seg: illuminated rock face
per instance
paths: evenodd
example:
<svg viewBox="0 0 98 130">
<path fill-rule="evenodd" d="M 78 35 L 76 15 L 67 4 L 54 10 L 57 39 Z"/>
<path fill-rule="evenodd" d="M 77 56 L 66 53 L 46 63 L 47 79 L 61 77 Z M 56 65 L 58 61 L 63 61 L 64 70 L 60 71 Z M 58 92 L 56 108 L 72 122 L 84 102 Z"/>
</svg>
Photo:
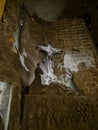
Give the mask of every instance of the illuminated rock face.
<svg viewBox="0 0 98 130">
<path fill-rule="evenodd" d="M 86 65 L 84 66 L 88 68 L 92 67 L 96 67 L 95 62 L 94 56 L 93 58 L 90 54 L 89 56 L 87 52 L 83 52 L 83 50 L 81 53 L 81 49 L 79 53 L 74 53 L 74 54 L 71 52 L 66 52 L 66 54 L 64 56 L 64 66 L 65 68 L 69 68 L 70 70 L 74 72 L 78 72 L 79 70 L 78 65 L 79 67 L 79 64 L 83 63 Z M 90 53 L 92 53 L 91 51 Z"/>
<path fill-rule="evenodd" d="M 1 92 L 0 97 L 1 95 L 0 102 L 0 117 L 1 115 L 3 122 L 4 120 L 4 130 L 7 130 L 8 128 L 9 118 L 10 112 L 10 108 L 12 96 L 12 89 L 11 84 L 4 82 L 0 82 L 0 88 Z"/>
<path fill-rule="evenodd" d="M 38 49 L 41 50 L 46 53 L 45 59 L 43 59 L 42 66 L 41 66 L 44 73 L 41 77 L 42 77 L 42 84 L 43 84 L 46 85 L 44 84 L 48 85 L 53 82 L 57 82 L 57 78 L 55 74 L 54 76 L 54 60 L 53 59 L 55 54 L 60 54 L 62 52 L 61 49 L 53 48 L 51 44 L 52 43 L 48 43 L 48 45 L 46 46 L 40 46 L 39 44 Z"/>
<path fill-rule="evenodd" d="M 41 64 L 41 67 L 44 73 L 43 74 L 41 77 L 42 81 L 42 84 L 45 85 L 45 84 L 48 85 L 53 82 L 53 83 L 57 82 L 57 78 L 55 74 L 54 76 L 54 69 L 52 63 L 53 65 L 53 60 L 52 62 L 50 58 L 50 60 L 48 59 L 44 60 L 44 63 Z"/>
<path fill-rule="evenodd" d="M 97 81 L 94 80 L 95 75 L 92 75 L 97 72 L 95 71 L 97 68 L 95 56 L 96 54 L 92 39 L 91 38 L 88 31 L 83 19 L 68 19 L 60 20 L 56 22 L 46 23 L 48 22 L 43 22 L 39 24 L 38 22 L 32 22 L 27 16 L 26 19 L 24 29 L 21 36 L 22 40 L 22 43 L 24 46 L 28 55 L 27 58 L 29 62 L 27 64 L 26 60 L 25 62 L 27 66 L 30 71 L 29 66 L 30 64 L 32 72 L 32 77 L 30 77 L 33 82 L 34 78 L 34 74 L 33 72 L 35 71 L 37 63 L 41 63 L 41 67 L 44 72 L 42 76 L 42 84 L 45 84 L 45 77 L 54 77 L 55 81 L 56 81 L 61 84 L 66 85 L 66 68 L 70 69 L 70 70 L 73 75 L 76 85 L 81 88 L 86 92 L 95 91 L 95 89 L 97 85 Z M 51 61 L 53 60 L 47 61 L 47 52 L 45 56 L 39 51 L 35 49 L 37 45 L 37 47 L 43 46 L 45 47 L 50 40 L 51 42 L 53 47 L 56 48 L 60 48 L 64 52 L 59 55 L 55 55 L 53 59 L 54 62 Z M 27 46 L 27 44 L 29 40 L 29 44 Z M 46 75 L 50 74 L 49 75 L 49 76 Z M 46 84 L 48 84 L 47 81 Z"/>
<path fill-rule="evenodd" d="M 25 99 L 24 103 L 23 120 L 22 125 L 20 122 L 20 118 L 22 111 L 20 106 L 23 102 L 21 101 L 22 97 L 22 93 L 21 92 L 23 88 L 21 81 L 21 70 L 24 68 L 20 66 L 19 61 L 19 57 L 11 51 L 12 45 L 13 44 L 9 44 L 8 39 L 14 35 L 12 34 L 16 31 L 15 24 L 17 21 L 15 13 L 13 6 L 10 6 L 10 14 L 8 9 L 8 14 L 13 16 L 7 18 L 11 18 L 8 24 L 4 24 L 4 29 L 1 31 L 0 36 L 2 39 L 0 38 L 0 54 L 0 78 L 9 82 L 13 83 L 12 88 L 13 91 L 12 96 L 11 109 L 9 125 L 9 130 L 28 130 L 26 129 L 32 130 L 36 130 L 40 129 L 44 130 L 60 129 L 64 130 L 67 129 L 71 130 L 74 129 L 87 130 L 98 129 L 98 107 L 97 109 L 98 103 L 98 94 L 94 95 L 98 90 L 98 67 L 95 61 L 96 52 L 95 51 L 92 40 L 82 19 L 69 19 L 61 20 L 56 22 L 48 23 L 43 23 L 32 22 L 28 16 L 26 19 L 24 29 L 21 35 L 21 42 L 24 46 L 28 55 L 25 60 L 25 64 L 27 65 L 29 69 L 32 73 L 29 80 L 29 73 L 24 72 L 22 76 L 26 75 L 26 80 L 31 83 L 34 78 L 34 72 L 36 68 L 37 63 L 41 63 L 43 58 L 43 54 L 42 54 L 35 49 L 36 46 L 48 44 L 46 43 L 51 40 L 53 47 L 63 49 L 64 53 L 54 57 L 54 73 L 61 84 L 58 85 L 54 85 L 54 84 L 46 89 L 47 92 L 44 94 L 24 94 Z M 74 97 L 73 93 L 67 92 L 62 90 L 61 85 L 66 83 L 67 79 L 66 78 L 66 66 L 70 69 L 74 77 L 74 80 L 78 87 L 83 89 L 85 93 L 86 98 L 84 97 Z M 86 93 L 90 93 L 90 96 L 86 96 Z M 14 8 L 15 7 L 19 4 L 15 4 Z M 66 60 L 69 59 L 69 62 Z M 10 1 L 13 2 L 15 1 Z M 77 123 L 78 120 L 78 125 Z"/>
</svg>

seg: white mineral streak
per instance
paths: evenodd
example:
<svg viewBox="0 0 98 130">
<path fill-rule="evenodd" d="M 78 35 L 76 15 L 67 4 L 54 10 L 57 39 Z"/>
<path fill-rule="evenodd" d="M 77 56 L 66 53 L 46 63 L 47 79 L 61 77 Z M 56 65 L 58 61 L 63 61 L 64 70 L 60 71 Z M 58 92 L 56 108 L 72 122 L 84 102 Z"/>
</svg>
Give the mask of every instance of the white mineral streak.
<svg viewBox="0 0 98 130">
<path fill-rule="evenodd" d="M 28 55 L 24 47 L 23 46 L 23 50 L 22 55 L 25 57 L 29 56 Z"/>
<path fill-rule="evenodd" d="M 91 67 L 95 67 L 95 60 L 93 56 L 94 55 L 90 55 L 85 52 L 81 53 L 83 52 L 73 54 L 70 52 L 66 52 L 65 56 L 64 57 L 64 68 L 68 68 L 69 69 L 73 72 L 78 72 L 79 70 L 78 65 L 82 63 L 85 63 L 85 65 L 87 68 Z"/>
<path fill-rule="evenodd" d="M 25 59 L 23 55 L 19 54 L 19 58 L 22 66 L 26 71 L 30 71 L 29 70 L 26 66 L 25 63 Z"/>
<path fill-rule="evenodd" d="M 41 69 L 43 70 L 44 74 L 41 76 L 42 84 L 44 84 L 48 85 L 53 82 L 57 82 L 57 78 L 55 74 L 54 76 L 54 60 L 53 59 L 54 55 L 59 54 L 61 54 L 62 50 L 57 48 L 52 47 L 51 43 L 47 43 L 49 44 L 46 46 L 40 46 L 39 44 L 38 48 L 39 52 L 41 50 L 45 52 L 46 53 L 46 57 L 43 62 L 44 62 L 42 65 Z"/>
<path fill-rule="evenodd" d="M 7 130 L 8 128 L 9 116 L 10 112 L 10 108 L 12 96 L 12 88 L 11 84 L 4 82 L 0 82 L 0 89 L 2 92 L 2 97 L 0 103 L 1 101 L 0 108 L 0 113 L 4 121 L 4 130 Z"/>
<path fill-rule="evenodd" d="M 15 53 L 17 53 L 17 51 L 19 48 L 19 38 L 18 40 L 19 36 L 19 26 L 16 31 L 13 35 L 15 40 L 13 44 L 12 45 L 12 51 Z"/>
<path fill-rule="evenodd" d="M 90 54 L 89 54 L 85 52 L 74 53 L 70 52 L 66 52 L 66 54 L 64 56 L 64 63 L 59 63 L 58 66 L 59 70 L 62 71 L 62 69 L 65 69 L 65 74 L 62 74 L 58 76 L 58 80 L 57 81 L 58 83 L 66 85 L 68 87 L 72 86 L 70 84 L 70 80 L 68 79 L 71 79 L 71 74 L 70 76 L 67 72 L 68 68 L 71 72 L 73 72 L 77 73 L 79 70 L 78 66 L 80 65 L 78 64 L 84 63 L 85 65 L 85 67 L 90 68 L 91 67 L 95 67 L 95 60 L 91 51 Z"/>
<path fill-rule="evenodd" d="M 41 65 L 41 69 L 43 70 L 43 75 L 41 75 L 42 84 L 45 85 L 45 84 L 48 85 L 53 82 L 56 82 L 57 81 L 57 77 L 58 76 L 54 75 L 54 71 L 52 67 L 52 63 L 48 63 L 51 61 L 45 61 L 47 62 Z"/>
</svg>

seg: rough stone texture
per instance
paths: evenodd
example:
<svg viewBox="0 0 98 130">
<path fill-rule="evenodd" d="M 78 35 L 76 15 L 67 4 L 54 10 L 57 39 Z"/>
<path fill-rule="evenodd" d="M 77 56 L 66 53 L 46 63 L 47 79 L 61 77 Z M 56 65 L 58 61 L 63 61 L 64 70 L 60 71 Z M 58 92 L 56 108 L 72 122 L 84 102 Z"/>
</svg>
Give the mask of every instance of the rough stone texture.
<svg viewBox="0 0 98 130">
<path fill-rule="evenodd" d="M 98 40 L 97 36 L 98 32 L 98 15 L 97 17 L 98 9 L 98 5 L 97 0 L 73 0 L 75 1 L 69 0 L 51 0 L 53 1 L 49 0 L 45 1 L 46 0 L 40 1 L 42 0 L 37 1 L 33 0 L 29 0 L 29 3 L 28 0 L 24 0 L 25 7 L 27 11 L 28 11 L 30 15 L 34 15 L 32 14 L 34 13 L 40 17 L 40 18 L 45 20 L 52 21 L 53 19 L 56 20 L 59 16 L 59 19 L 68 18 L 73 18 L 77 17 L 80 18 L 80 17 L 85 19 L 87 25 L 89 29 L 89 31 L 92 35 L 94 42 L 95 45 L 98 50 Z M 61 12 L 62 11 L 64 12 Z"/>
<path fill-rule="evenodd" d="M 18 55 L 13 53 L 11 50 L 12 44 L 14 38 L 13 37 L 13 33 L 15 32 L 18 22 L 18 14 L 19 10 L 18 3 L 13 3 L 17 1 L 12 1 L 8 2 L 10 1 L 8 0 L 7 7 L 5 13 L 4 22 L 2 23 L 0 23 L 0 81 L 5 81 L 9 83 L 12 83 L 12 98 L 10 116 L 9 127 L 10 130 L 19 130 L 20 112 L 20 107 L 21 89 L 20 80 L 20 76 L 19 72 L 21 68 L 20 63 L 18 57 Z M 12 40 L 12 41 L 10 40 L 11 38 Z"/>
<path fill-rule="evenodd" d="M 41 62 L 42 58 L 42 54 L 35 49 L 36 46 L 41 45 L 47 45 L 48 41 L 52 42 L 53 47 L 60 48 L 64 51 L 63 52 L 61 55 L 55 56 L 54 60 L 55 62 L 55 71 L 54 71 L 58 78 L 59 79 L 61 79 L 61 76 L 64 77 L 62 80 L 65 78 L 66 69 L 64 69 L 64 67 L 66 68 L 66 66 L 73 71 L 74 79 L 77 85 L 85 91 L 85 93 L 94 92 L 98 91 L 97 69 L 97 56 L 95 48 L 93 44 L 93 42 L 86 26 L 83 19 L 70 19 L 60 20 L 56 22 L 43 22 L 43 21 L 39 23 L 35 21 L 31 22 L 30 18 L 28 23 L 28 20 L 26 21 L 25 22 L 22 38 L 23 40 L 22 44 L 23 43 L 25 47 L 27 52 L 31 57 L 32 58 L 28 57 L 29 61 L 27 64 L 27 66 L 29 65 L 31 60 L 34 59 L 32 63 L 33 67 L 33 73 L 38 62 Z M 64 61 L 64 55 L 65 57 L 65 64 Z M 24 33 L 25 32 L 27 32 L 28 30 L 28 33 Z M 29 43 L 29 44 L 26 43 L 30 42 Z"/>
<path fill-rule="evenodd" d="M 34 13 L 38 15 L 38 17 L 47 21 L 52 21 L 57 20 L 60 15 L 64 9 L 67 5 L 68 1 L 66 0 L 67 1 L 63 0 L 54 0 L 50 1 L 52 0 L 45 1 L 47 0 L 40 1 L 42 0 L 37 1 L 35 0 L 31 1 L 29 0 L 29 2 L 26 0 L 24 0 L 24 5 L 30 16 L 31 14 L 31 16 L 35 14 Z"/>
<path fill-rule="evenodd" d="M 97 100 L 97 96 L 96 98 L 91 95 L 85 96 L 75 96 L 71 93 L 68 93 L 67 91 L 59 93 L 55 93 L 58 89 L 58 88 L 59 87 L 55 88 L 57 86 L 52 86 L 52 89 L 51 86 L 48 90 L 52 93 L 45 94 L 41 94 L 25 95 L 25 97 L 24 104 L 25 102 L 24 108 L 24 112 L 22 125 L 21 130 L 62 130 L 97 130 L 98 128 L 98 123 Z M 91 97 L 91 96 L 92 96 L 92 100 Z M 60 92 L 60 89 L 59 90 Z M 54 94 L 53 92 L 54 91 Z"/>
<path fill-rule="evenodd" d="M 0 80 L 2 81 L 11 82 L 13 87 L 13 93 L 12 97 L 10 117 L 9 126 L 9 130 L 50 130 L 98 130 L 98 98 L 97 94 L 98 88 L 98 58 L 95 51 L 93 44 L 83 20 L 81 19 L 67 19 L 52 23 L 48 23 L 39 21 L 39 22 L 35 21 L 31 21 L 27 15 L 25 18 L 25 24 L 23 29 L 21 42 L 25 48 L 27 53 L 29 54 L 26 60 L 26 65 L 31 69 L 31 73 L 27 74 L 22 68 L 19 61 L 18 55 L 13 53 L 11 49 L 13 42 L 13 34 L 16 30 L 18 22 L 18 3 L 14 1 L 9 1 L 7 8 L 7 12 L 5 12 L 5 23 L 0 23 Z M 39 44 L 43 45 L 44 44 L 46 45 L 48 41 L 52 42 L 54 47 L 62 48 L 65 52 L 68 51 L 78 53 L 80 52 L 78 50 L 86 51 L 88 55 L 90 54 L 96 60 L 95 65 L 97 66 L 93 68 L 87 68 L 84 63 L 78 66 L 79 70 L 77 73 L 73 73 L 75 80 L 79 87 L 83 89 L 86 94 L 85 96 L 75 96 L 71 91 L 67 92 L 62 90 L 57 87 L 53 86 L 40 94 L 32 94 L 24 95 L 24 100 L 23 117 L 22 124 L 20 124 L 21 106 L 21 99 L 22 95 L 21 92 L 22 90 L 21 79 L 27 80 L 29 82 L 32 80 L 31 75 L 34 79 L 34 71 L 37 63 L 42 60 L 42 55 L 34 48 Z M 63 63 L 64 53 L 59 58 L 55 57 L 56 65 L 62 61 Z M 55 73 L 59 74 L 57 70 L 59 68 L 56 68 Z M 64 68 L 61 73 L 65 73 Z"/>
<path fill-rule="evenodd" d="M 25 45 L 27 53 L 32 56 L 32 59 L 35 59 L 35 55 L 37 57 L 35 61 L 35 65 L 33 69 L 35 70 L 36 64 L 39 62 L 41 62 L 42 56 L 40 53 L 35 50 L 35 46 L 39 45 L 46 45 L 48 41 L 52 42 L 54 47 L 60 48 L 63 49 L 64 53 L 60 56 L 55 58 L 56 63 L 55 64 L 55 74 L 59 75 L 61 74 L 65 74 L 66 72 L 64 68 L 63 68 L 61 72 L 60 71 L 57 67 L 58 63 L 63 63 L 64 55 L 67 51 L 71 53 L 72 57 L 75 53 L 76 55 L 76 59 L 74 60 L 78 60 L 81 61 L 81 57 L 77 59 L 77 55 L 79 57 L 80 52 L 84 53 L 84 55 L 82 55 L 84 59 L 88 59 L 89 56 L 93 58 L 94 59 L 92 65 L 95 65 L 93 66 L 88 68 L 85 64 L 87 63 L 85 62 L 82 63 L 77 66 L 79 70 L 75 73 L 76 72 L 73 72 L 74 78 L 75 81 L 78 86 L 84 90 L 85 96 L 76 96 L 70 91 L 64 91 L 60 89 L 58 85 L 49 86 L 45 91 L 37 94 L 34 94 L 34 92 L 30 92 L 30 94 L 28 94 L 24 95 L 24 101 L 23 116 L 20 130 L 52 130 L 97 130 L 98 128 L 98 123 L 97 102 L 98 80 L 97 76 L 98 72 L 98 60 L 94 46 L 91 38 L 85 25 L 83 20 L 81 19 L 66 19 L 64 20 L 52 23 L 41 22 L 39 23 L 36 21 L 31 22 L 31 20 L 29 20 L 24 28 L 23 33 L 24 38 L 28 33 L 24 34 L 25 31 L 26 33 L 26 27 L 29 28 L 30 34 L 26 38 L 23 43 Z M 27 44 L 29 40 L 29 44 L 27 46 L 26 42 Z M 34 49 L 33 52 L 29 50 Z M 30 62 L 30 60 L 27 64 L 27 66 Z M 30 27 L 32 26 L 33 28 Z"/>
</svg>

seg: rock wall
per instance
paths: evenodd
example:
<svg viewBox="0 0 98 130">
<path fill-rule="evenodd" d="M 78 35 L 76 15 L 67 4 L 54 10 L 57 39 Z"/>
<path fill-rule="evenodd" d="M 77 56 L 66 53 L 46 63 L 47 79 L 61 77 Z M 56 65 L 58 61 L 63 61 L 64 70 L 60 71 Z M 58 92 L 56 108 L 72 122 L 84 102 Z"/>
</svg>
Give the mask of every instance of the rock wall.
<svg viewBox="0 0 98 130">
<path fill-rule="evenodd" d="M 15 32 L 18 24 L 18 20 L 19 6 L 18 1 L 10 1 L 8 0 L 7 2 L 6 9 L 4 13 L 4 16 L 3 21 L 4 22 L 0 23 L 0 81 L 5 82 L 11 83 L 12 87 L 12 98 L 10 111 L 9 122 L 9 126 L 8 126 L 10 130 L 17 130 L 19 129 L 20 113 L 20 105 L 21 91 L 20 74 L 19 74 L 21 66 L 18 57 L 18 55 L 12 52 L 12 45 L 14 41 L 13 33 Z"/>
<path fill-rule="evenodd" d="M 43 21 L 36 19 L 32 21 L 31 18 L 24 14 L 24 23 L 21 38 L 22 49 L 24 47 L 28 55 L 25 59 L 25 63 L 30 70 L 30 73 L 24 71 L 20 63 L 18 54 L 12 52 L 12 46 L 15 41 L 15 37 L 13 35 L 17 30 L 19 15 L 19 10 L 18 1 L 10 1 L 7 5 L 7 9 L 5 13 L 4 23 L 0 23 L 0 80 L 3 81 L 10 82 L 12 85 L 12 98 L 10 114 L 9 130 L 17 130 L 34 129 L 39 130 L 37 129 L 48 130 L 54 129 L 79 130 L 77 129 L 84 130 L 94 130 L 98 129 L 97 123 L 98 121 L 97 104 L 98 76 L 98 60 L 92 40 L 84 23 L 83 19 L 67 19 L 58 21 L 52 23 Z M 57 91 L 52 85 L 53 93 L 48 88 L 47 93 L 43 94 L 24 94 L 24 107 L 23 111 L 21 107 L 22 93 L 22 88 L 25 83 L 29 84 L 34 78 L 34 72 L 37 63 L 42 61 L 43 55 L 36 50 L 36 46 L 41 45 L 47 45 L 47 41 L 51 41 L 54 47 L 61 48 L 63 51 L 63 55 L 55 57 L 55 74 L 62 80 L 64 75 L 65 77 L 66 70 L 63 66 L 68 67 L 71 69 L 74 76 L 74 79 L 79 88 L 82 88 L 86 94 L 85 96 L 77 97 L 73 94 L 61 91 L 57 87 Z M 23 112 L 23 115 L 22 119 L 22 123 L 20 122 L 21 112 Z M 66 61 L 66 56 L 67 58 L 68 61 Z M 77 125 L 78 120 L 79 124 Z M 24 84 L 21 83 L 24 82 Z"/>
<path fill-rule="evenodd" d="M 60 73 L 64 75 L 65 72 L 62 72 L 64 69 L 68 68 L 73 72 L 75 81 L 76 81 L 76 84 L 86 92 L 94 92 L 94 90 L 97 91 L 98 81 L 94 80 L 96 79 L 97 62 L 96 64 L 96 55 L 97 55 L 94 47 L 92 39 L 84 22 L 84 20 L 80 19 L 66 19 L 64 20 L 48 24 L 46 24 L 45 29 L 45 38 L 47 41 L 51 40 L 51 41 L 55 47 L 60 48 L 64 51 L 63 55 L 60 56 L 62 57 L 55 57 L 55 68 L 58 69 L 54 71 L 59 74 L 56 75 L 60 75 Z M 59 67 L 61 68 L 61 72 L 60 71 Z"/>
<path fill-rule="evenodd" d="M 47 45 L 48 42 L 51 42 L 53 46 L 54 47 L 59 48 L 63 50 L 63 53 L 54 57 L 54 72 L 58 79 L 60 83 L 65 83 L 66 73 L 66 68 L 69 68 L 73 74 L 74 76 L 75 81 L 78 86 L 79 87 L 83 89 L 85 93 L 94 92 L 96 92 L 97 91 L 98 83 L 96 75 L 97 75 L 97 56 L 95 48 L 91 37 L 85 24 L 83 19 L 66 19 L 64 20 L 60 20 L 56 22 L 43 22 L 43 21 L 39 23 L 35 21 L 34 21 L 30 24 L 27 22 L 29 30 L 26 34 L 24 32 L 24 37 L 27 37 L 22 39 L 24 39 L 24 41 L 25 47 L 29 55 L 32 56 L 33 62 L 32 62 L 35 66 L 34 68 L 36 68 L 36 66 L 37 63 L 42 61 L 42 54 L 35 49 L 36 46 L 41 45 Z M 27 31 L 26 26 L 24 29 L 26 33 Z M 27 45 L 27 44 L 29 40 L 29 45 Z M 34 72 L 35 69 L 32 71 Z M 31 27 L 32 25 L 32 29 Z"/>
</svg>

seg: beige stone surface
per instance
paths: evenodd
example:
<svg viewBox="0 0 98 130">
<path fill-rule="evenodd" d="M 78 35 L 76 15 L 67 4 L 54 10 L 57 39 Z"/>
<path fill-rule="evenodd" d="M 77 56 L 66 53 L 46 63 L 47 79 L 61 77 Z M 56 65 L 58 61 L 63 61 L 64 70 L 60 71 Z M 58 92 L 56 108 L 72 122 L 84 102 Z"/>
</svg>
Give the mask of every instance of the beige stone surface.
<svg viewBox="0 0 98 130">
<path fill-rule="evenodd" d="M 32 21 L 25 12 L 23 15 L 24 21 L 24 25 L 23 30 L 21 36 L 21 41 L 22 47 L 25 47 L 25 49 L 28 54 L 27 58 L 25 60 L 26 65 L 30 69 L 31 73 L 25 72 L 20 63 L 18 55 L 12 52 L 11 48 L 14 40 L 13 35 L 17 28 L 19 15 L 19 8 L 15 1 L 11 1 L 12 3 L 8 2 L 7 9 L 9 10 L 5 14 L 5 23 L 0 23 L 0 80 L 12 83 L 12 88 L 13 86 L 12 93 L 13 93 L 12 98 L 10 116 L 9 126 L 8 130 L 68 130 L 97 130 L 98 128 L 98 96 L 97 97 L 98 91 L 98 58 L 91 38 L 83 20 L 81 19 L 69 19 L 61 20 L 52 23 L 39 20 Z M 77 96 L 72 93 L 72 91 L 64 91 L 60 88 L 54 86 L 47 89 L 41 93 L 35 94 L 31 92 L 27 94 L 24 94 L 23 119 L 21 124 L 20 120 L 20 116 L 22 111 L 21 104 L 22 96 L 22 87 L 28 82 L 32 81 L 34 78 L 34 73 L 37 63 L 42 61 L 43 55 L 34 48 L 39 45 L 46 45 L 48 41 L 52 42 L 54 47 L 60 48 L 65 52 L 60 56 L 55 57 L 55 73 L 57 76 L 63 74 L 66 72 L 64 68 L 61 70 L 57 67 L 60 62 L 62 66 L 64 66 L 63 62 L 65 53 L 70 51 L 71 55 L 74 54 L 79 55 L 80 52 L 84 53 L 84 57 L 88 58 L 89 56 L 94 58 L 95 62 L 90 63 L 95 65 L 95 67 L 87 67 L 84 62 L 78 65 L 79 72 L 73 72 L 74 79 L 79 88 L 83 90 L 85 94 L 84 96 Z M 81 57 L 77 59 L 81 61 Z"/>
</svg>

